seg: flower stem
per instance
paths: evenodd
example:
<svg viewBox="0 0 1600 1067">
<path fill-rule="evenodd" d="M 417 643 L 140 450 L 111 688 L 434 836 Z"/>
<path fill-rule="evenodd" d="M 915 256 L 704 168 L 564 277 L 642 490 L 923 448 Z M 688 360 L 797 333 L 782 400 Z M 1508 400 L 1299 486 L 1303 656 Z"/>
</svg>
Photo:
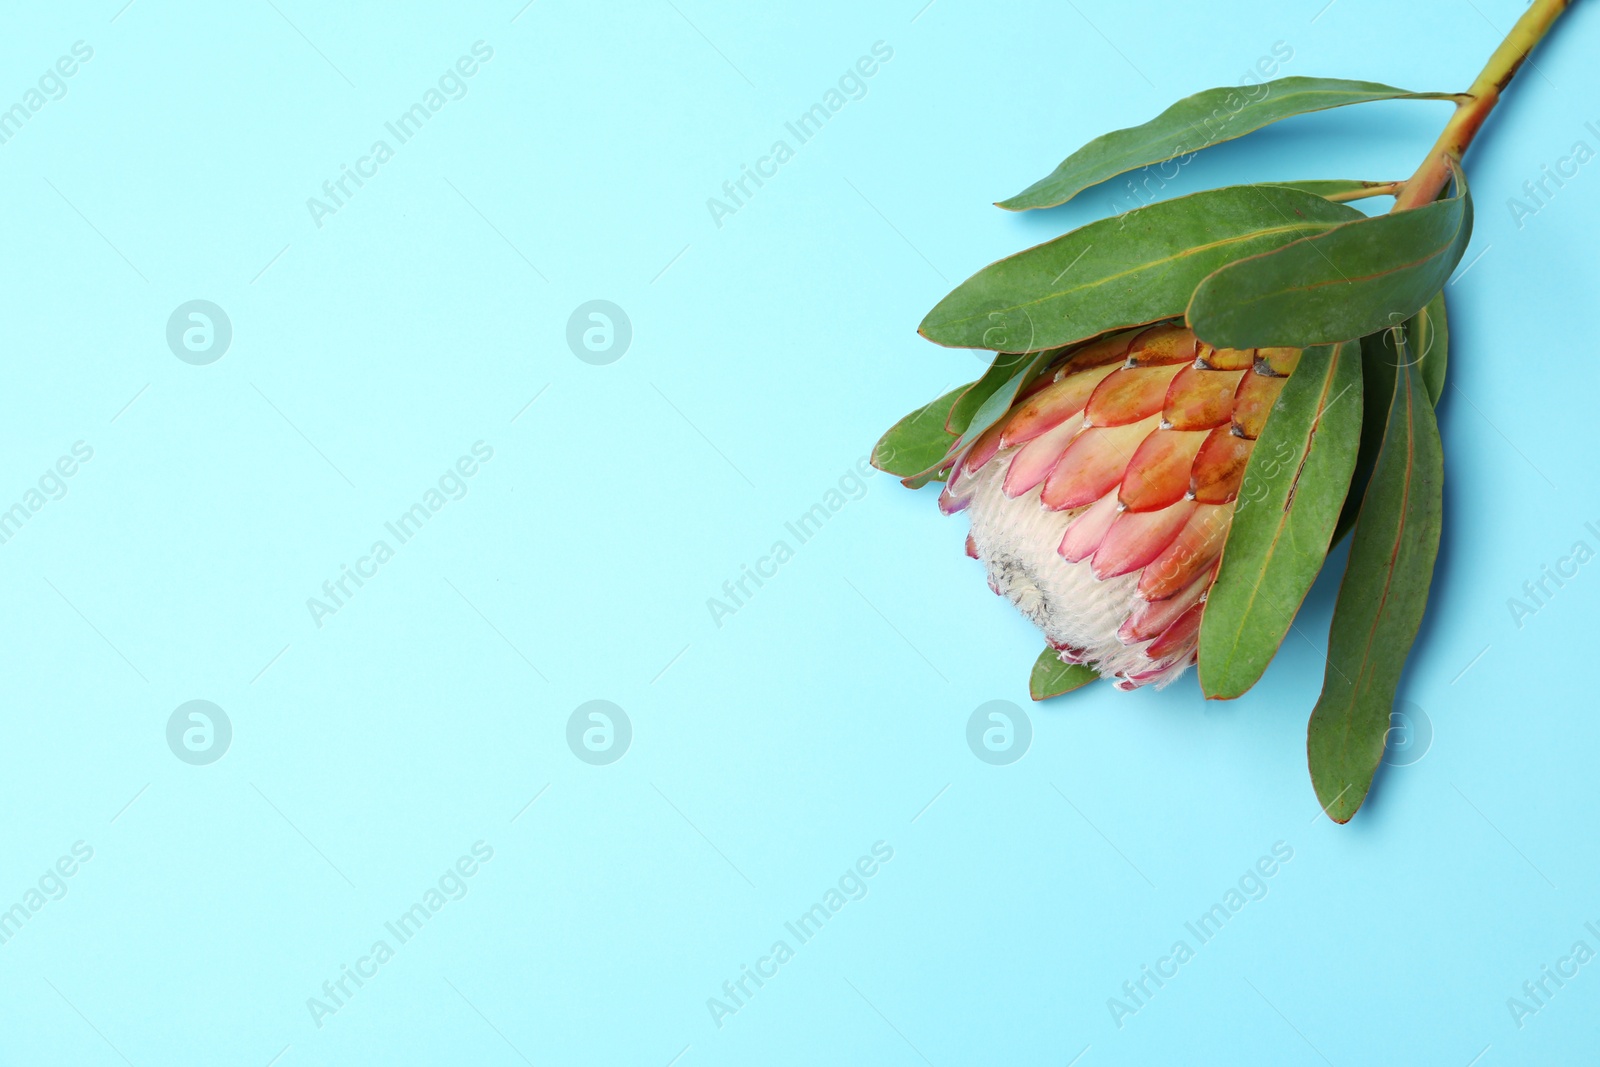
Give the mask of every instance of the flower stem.
<svg viewBox="0 0 1600 1067">
<path fill-rule="evenodd" d="M 1433 201 L 1449 181 L 1452 161 L 1458 164 L 1499 99 L 1502 92 L 1555 21 L 1575 0 L 1534 0 L 1491 56 L 1483 69 L 1462 98 L 1454 114 L 1416 172 L 1401 189 L 1392 210 L 1397 211 L 1419 207 Z"/>
<path fill-rule="evenodd" d="M 1343 192 L 1325 194 L 1326 199 L 1336 202 L 1344 202 L 1382 196 L 1394 196 L 1405 186 L 1405 181 L 1392 181 L 1388 182 L 1363 182 L 1360 187 Z"/>
</svg>

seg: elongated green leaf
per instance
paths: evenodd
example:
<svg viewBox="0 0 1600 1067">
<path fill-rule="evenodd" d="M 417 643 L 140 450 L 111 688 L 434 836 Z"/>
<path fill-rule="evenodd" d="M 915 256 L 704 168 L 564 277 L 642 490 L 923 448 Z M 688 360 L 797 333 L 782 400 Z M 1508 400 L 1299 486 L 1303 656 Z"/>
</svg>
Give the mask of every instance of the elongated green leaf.
<svg viewBox="0 0 1600 1067">
<path fill-rule="evenodd" d="M 1335 545 L 1354 527 L 1371 474 L 1384 440 L 1394 388 L 1397 368 L 1403 365 L 1404 357 L 1398 345 L 1402 335 L 1386 330 L 1362 339 L 1364 415 L 1356 463 L 1351 482 L 1332 540 Z"/>
<path fill-rule="evenodd" d="M 1437 407 L 1444 385 L 1448 363 L 1449 335 L 1444 294 L 1442 290 L 1408 323 L 1408 343 L 1412 351 L 1412 357 L 1420 362 L 1423 380 L 1432 403 Z"/>
<path fill-rule="evenodd" d="M 1349 104 L 1392 99 L 1447 99 L 1449 94 L 1419 94 L 1378 83 L 1327 78 L 1289 77 L 1249 86 L 1211 88 L 1178 101 L 1150 122 L 1102 135 L 1069 156 L 1052 173 L 998 206 L 1011 210 L 1051 207 L 1065 202 L 1083 190 L 1109 178 L 1151 164 L 1176 161 L 1176 165 L 1156 172 L 1162 183 L 1172 179 L 1197 150 L 1240 137 L 1284 118 Z"/>
<path fill-rule="evenodd" d="M 1383 753 L 1401 672 L 1425 610 L 1441 529 L 1443 469 L 1441 442 L 1418 362 L 1407 361 L 1397 374 L 1383 444 L 1364 498 L 1333 617 L 1323 690 L 1308 723 L 1307 752 L 1313 786 L 1322 808 L 1335 822 L 1347 823 L 1365 799 Z"/>
<path fill-rule="evenodd" d="M 903 417 L 880 438 L 871 455 L 871 464 L 882 471 L 906 478 L 919 474 L 940 461 L 956 441 L 956 436 L 946 431 L 944 423 L 955 400 L 969 387 L 963 385 Z"/>
<path fill-rule="evenodd" d="M 1361 346 L 1351 342 L 1306 351 L 1280 394 L 1248 461 L 1216 581 L 1209 592 L 1200 628 L 1198 670 L 1201 688 L 1207 698 L 1228 699 L 1241 695 L 1257 682 L 1286 636 L 1296 612 L 1322 567 L 1355 465 L 1362 424 Z"/>
<path fill-rule="evenodd" d="M 1061 662 L 1055 649 L 1047 646 L 1037 659 L 1031 671 L 1029 686 L 1031 698 L 1036 701 L 1048 699 L 1082 687 L 1101 677 L 1094 669 L 1085 665 L 1072 665 Z"/>
<path fill-rule="evenodd" d="M 1366 216 L 1356 210 L 1312 194 L 1276 186 L 1234 186 L 1155 203 L 1116 217 L 1096 222 L 987 266 L 960 285 L 929 312 L 918 331 L 940 345 L 1020 352 L 1065 345 L 1114 330 L 1181 315 L 1200 280 L 1238 257 L 1253 255 Z"/>
<path fill-rule="evenodd" d="M 993 391 L 971 415 L 956 447 L 964 448 L 971 444 L 977 437 L 996 423 L 1011 407 L 1020 391 L 1057 355 L 1053 350 L 1037 353 L 1025 359 L 1020 367 L 998 388 Z"/>
<path fill-rule="evenodd" d="M 912 489 L 919 489 L 933 481 L 945 481 L 948 475 L 948 468 L 943 464 L 931 467 L 915 475 L 900 479 L 903 486 Z"/>
<path fill-rule="evenodd" d="M 1412 360 L 1418 362 L 1431 401 L 1436 404 L 1442 387 L 1447 359 L 1448 334 L 1443 297 L 1441 292 L 1420 312 L 1405 323 L 1400 333 L 1388 329 L 1362 339 L 1363 379 L 1365 408 L 1360 447 L 1350 489 L 1331 542 L 1337 544 L 1355 524 L 1369 479 L 1383 440 L 1397 368 Z"/>
<path fill-rule="evenodd" d="M 873 466 L 902 476 L 902 483 L 913 490 L 933 480 L 941 480 L 950 460 L 1009 411 L 1020 391 L 1059 354 L 1059 350 L 1032 353 L 998 354 L 982 378 L 950 392 L 902 418 L 877 442 L 872 457 Z"/>
<path fill-rule="evenodd" d="M 963 390 L 949 410 L 944 429 L 957 435 L 964 433 L 971 424 L 973 417 L 986 401 L 1011 380 L 1017 372 L 1026 366 L 1036 353 L 1030 351 L 1018 353 L 1000 353 L 992 361 L 990 366 L 981 377 Z"/>
<path fill-rule="evenodd" d="M 1472 207 L 1463 177 L 1457 167 L 1454 195 L 1419 208 L 1359 220 L 1225 266 L 1199 283 L 1187 312 L 1188 323 L 1202 339 L 1218 347 L 1245 348 L 1264 346 L 1308 347 L 1367 335 L 1413 316 L 1442 288 L 1466 248 L 1472 228 Z"/>
</svg>

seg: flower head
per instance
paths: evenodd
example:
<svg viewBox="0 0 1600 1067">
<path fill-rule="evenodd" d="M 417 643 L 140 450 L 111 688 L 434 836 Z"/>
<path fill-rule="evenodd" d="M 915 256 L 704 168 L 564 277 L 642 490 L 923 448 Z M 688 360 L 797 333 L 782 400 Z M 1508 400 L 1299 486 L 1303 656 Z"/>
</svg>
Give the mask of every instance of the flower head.
<svg viewBox="0 0 1600 1067">
<path fill-rule="evenodd" d="M 1039 626 L 1064 662 L 1089 664 L 1124 689 L 1169 683 L 1194 662 L 1201 610 L 1234 512 L 1245 465 L 1268 412 L 1299 356 L 1298 349 L 1217 350 L 1177 323 L 1120 333 L 1063 355 L 1023 391 L 1009 411 L 956 458 L 939 504 L 946 513 L 965 510 L 972 521 L 967 552 L 986 566 L 990 586 Z"/>
</svg>

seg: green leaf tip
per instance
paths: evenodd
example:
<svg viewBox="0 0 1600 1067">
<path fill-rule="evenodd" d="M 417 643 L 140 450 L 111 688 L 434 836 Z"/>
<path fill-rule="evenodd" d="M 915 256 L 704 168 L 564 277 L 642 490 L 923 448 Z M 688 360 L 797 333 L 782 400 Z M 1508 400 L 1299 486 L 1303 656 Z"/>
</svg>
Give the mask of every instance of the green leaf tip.
<svg viewBox="0 0 1600 1067">
<path fill-rule="evenodd" d="M 1375 82 L 1298 76 L 1278 79 L 1250 86 L 1217 87 L 1179 100 L 1149 122 L 1098 136 L 1062 161 L 1051 174 L 996 206 L 1015 211 L 1052 207 L 1062 204 L 1093 185 L 1141 167 L 1177 160 L 1180 167 L 1200 149 L 1229 141 L 1286 118 L 1345 105 L 1393 99 L 1456 99 L 1454 94 L 1416 93 Z M 1164 167 L 1160 177 L 1168 181 L 1177 173 L 1167 174 Z"/>
<path fill-rule="evenodd" d="M 1047 646 L 1038 656 L 1031 670 L 1029 682 L 1030 697 L 1037 702 L 1064 694 L 1082 687 L 1100 678 L 1097 671 L 1087 665 L 1063 663 L 1054 648 Z"/>
<path fill-rule="evenodd" d="M 1443 468 L 1442 446 L 1419 363 L 1407 359 L 1397 373 L 1382 444 L 1365 492 L 1331 626 L 1323 689 L 1307 725 L 1307 754 L 1313 787 L 1322 809 L 1336 822 L 1347 823 L 1363 803 L 1382 759 L 1399 681 L 1425 611 L 1441 532 Z"/>
<path fill-rule="evenodd" d="M 957 438 L 945 429 L 947 416 L 952 406 L 967 386 L 962 386 L 907 414 L 886 431 L 875 445 L 870 458 L 871 464 L 879 470 L 907 479 L 913 478 L 938 465 Z"/>
</svg>

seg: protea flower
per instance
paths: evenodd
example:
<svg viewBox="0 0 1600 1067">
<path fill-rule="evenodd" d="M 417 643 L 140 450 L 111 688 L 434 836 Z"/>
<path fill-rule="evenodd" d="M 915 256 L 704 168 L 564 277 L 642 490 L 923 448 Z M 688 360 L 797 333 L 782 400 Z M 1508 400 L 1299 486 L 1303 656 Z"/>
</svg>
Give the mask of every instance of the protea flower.
<svg viewBox="0 0 1600 1067">
<path fill-rule="evenodd" d="M 1217 350 L 1177 323 L 1120 333 L 1063 355 L 1030 385 L 1008 412 L 957 457 L 939 505 L 946 514 L 965 509 L 972 519 L 967 552 L 986 566 L 990 585 L 1038 625 L 1063 662 L 1090 665 L 1121 688 L 1168 684 L 1194 662 L 1201 611 L 1227 534 L 1248 458 L 1272 404 L 1299 356 L 1298 349 Z"/>
<path fill-rule="evenodd" d="M 1121 689 L 1169 685 L 1193 663 L 1207 698 L 1237 698 L 1264 673 L 1333 544 L 1349 533 L 1352 547 L 1331 623 L 1324 686 L 1308 725 L 1308 758 L 1318 799 L 1333 820 L 1347 822 L 1363 801 L 1383 753 L 1400 676 L 1425 610 L 1442 520 L 1443 451 L 1433 413 L 1444 383 L 1447 332 L 1442 289 L 1469 244 L 1473 215 L 1460 160 L 1512 77 L 1570 0 L 1534 0 L 1466 93 L 1414 93 L 1372 82 L 1296 77 L 1266 82 L 1249 96 L 1229 87 L 1194 94 L 1144 125 L 1100 136 L 1001 207 L 1016 210 L 1053 207 L 1114 176 L 1181 157 L 1292 115 L 1371 100 L 1450 99 L 1458 108 L 1412 177 L 1404 181 L 1321 180 L 1226 187 L 1160 201 L 1082 227 L 984 268 L 942 299 L 918 331 L 938 344 L 994 352 L 984 376 L 907 415 L 878 442 L 873 462 L 914 488 L 942 479 L 941 510 L 970 515 L 967 553 L 984 564 L 990 586 L 1039 626 L 1047 640 L 1029 683 L 1036 700 L 1106 677 Z M 1392 195 L 1392 211 L 1369 217 L 1349 202 Z"/>
</svg>

